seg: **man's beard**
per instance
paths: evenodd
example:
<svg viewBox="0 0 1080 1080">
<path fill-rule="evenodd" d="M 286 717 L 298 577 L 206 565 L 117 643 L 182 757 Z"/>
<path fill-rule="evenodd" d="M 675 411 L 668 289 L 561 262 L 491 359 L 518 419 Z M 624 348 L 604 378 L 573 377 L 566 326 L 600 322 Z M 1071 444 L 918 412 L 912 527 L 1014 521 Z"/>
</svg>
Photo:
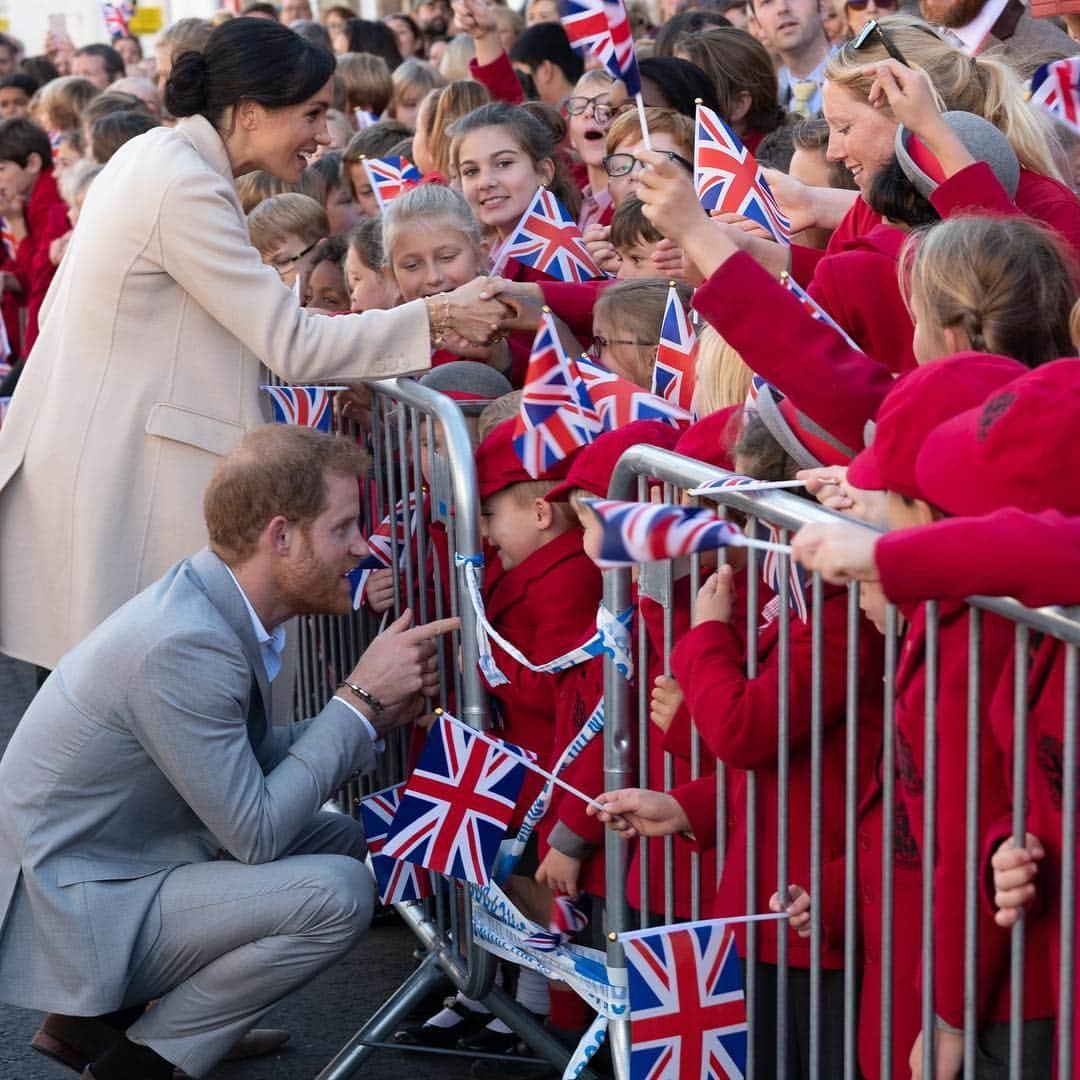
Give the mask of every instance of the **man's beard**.
<svg viewBox="0 0 1080 1080">
<path fill-rule="evenodd" d="M 313 614 L 346 615 L 351 611 L 350 593 L 343 587 L 341 574 L 335 574 L 335 569 L 329 567 L 309 551 L 285 572 L 285 578 L 279 583 L 282 598 L 294 614 Z"/>
<path fill-rule="evenodd" d="M 920 0 L 920 7 L 923 17 L 931 24 L 953 29 L 965 26 L 978 16 L 986 4 L 986 0 Z"/>
</svg>

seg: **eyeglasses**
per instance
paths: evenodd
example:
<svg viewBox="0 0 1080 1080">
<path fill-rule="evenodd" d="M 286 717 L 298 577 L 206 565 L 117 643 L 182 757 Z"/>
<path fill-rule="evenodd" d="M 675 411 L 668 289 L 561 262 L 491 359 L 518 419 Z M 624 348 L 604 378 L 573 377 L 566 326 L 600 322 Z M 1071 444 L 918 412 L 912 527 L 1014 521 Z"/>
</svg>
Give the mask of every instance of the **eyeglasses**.
<svg viewBox="0 0 1080 1080">
<path fill-rule="evenodd" d="M 620 110 L 611 104 L 607 94 L 602 94 L 594 97 L 578 96 L 569 97 L 565 101 L 565 107 L 568 115 L 575 116 L 587 113 L 591 105 L 595 121 L 599 124 L 605 124 L 612 120 Z"/>
<path fill-rule="evenodd" d="M 875 0 L 876 9 L 892 11 L 896 10 L 897 6 L 897 0 Z M 870 0 L 846 0 L 846 7 L 860 12 L 868 6 Z"/>
<path fill-rule="evenodd" d="M 646 163 L 629 153 L 616 153 L 607 156 L 602 160 L 603 167 L 607 175 L 612 178 L 622 177 L 631 174 L 637 165 L 644 167 Z M 672 151 L 659 151 L 667 156 L 669 160 L 677 162 L 693 175 L 694 167 L 689 160 Z"/>
<path fill-rule="evenodd" d="M 589 357 L 594 360 L 599 360 L 601 353 L 611 345 L 625 345 L 646 348 L 655 348 L 658 342 L 643 342 L 626 339 L 610 339 L 598 334 L 594 334 L 591 346 L 588 351 Z"/>
<path fill-rule="evenodd" d="M 856 51 L 864 49 L 873 38 L 878 38 L 890 57 L 909 69 L 910 65 L 887 31 L 883 28 L 877 20 L 869 20 L 851 43 L 851 48 Z"/>
<path fill-rule="evenodd" d="M 316 240 L 295 255 L 274 259 L 272 262 L 273 267 L 280 275 L 284 275 L 287 271 L 316 248 L 321 240 Z"/>
</svg>

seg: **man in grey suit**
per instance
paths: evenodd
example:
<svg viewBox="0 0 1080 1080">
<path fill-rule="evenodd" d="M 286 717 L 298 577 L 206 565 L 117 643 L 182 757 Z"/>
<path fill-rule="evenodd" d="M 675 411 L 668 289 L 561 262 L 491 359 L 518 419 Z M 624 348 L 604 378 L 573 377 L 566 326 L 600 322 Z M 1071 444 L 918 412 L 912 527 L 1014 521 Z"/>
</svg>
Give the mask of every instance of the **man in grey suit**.
<svg viewBox="0 0 1080 1080">
<path fill-rule="evenodd" d="M 303 428 L 270 425 L 251 432 L 218 467 L 203 498 L 210 546 L 177 565 L 112 615 L 64 657 L 26 711 L 0 765 L 0 1000 L 72 1017 L 91 1017 L 116 1039 L 82 1073 L 97 1080 L 166 1080 L 176 1067 L 200 1077 L 270 1008 L 348 950 L 370 923 L 374 897 L 361 828 L 351 818 L 319 810 L 350 774 L 373 767 L 379 737 L 418 715 L 422 694 L 438 687 L 434 638 L 457 625 L 452 619 L 410 629 L 408 612 L 375 640 L 319 715 L 294 725 L 271 726 L 269 686 L 279 667 L 283 623 L 297 613 L 347 613 L 352 605 L 347 573 L 367 552 L 359 527 L 358 477 L 365 460 L 355 444 Z"/>
</svg>

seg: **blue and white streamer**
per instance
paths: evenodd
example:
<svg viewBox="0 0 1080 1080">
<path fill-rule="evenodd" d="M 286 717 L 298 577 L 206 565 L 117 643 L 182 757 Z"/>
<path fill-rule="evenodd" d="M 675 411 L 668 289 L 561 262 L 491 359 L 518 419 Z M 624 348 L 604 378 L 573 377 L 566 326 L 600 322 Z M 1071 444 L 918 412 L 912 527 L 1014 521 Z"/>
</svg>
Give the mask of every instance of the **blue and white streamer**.
<svg viewBox="0 0 1080 1080">
<path fill-rule="evenodd" d="M 483 565 L 482 556 L 455 554 L 456 564 L 464 567 L 467 589 L 476 617 L 476 634 L 481 672 L 491 688 L 507 684 L 509 680 L 498 667 L 491 650 L 490 641 L 494 642 L 516 662 L 534 673 L 556 674 L 605 654 L 610 655 L 618 671 L 628 680 L 634 677 L 630 630 L 634 609 L 629 608 L 615 616 L 600 604 L 596 618 L 596 632 L 583 644 L 544 664 L 534 664 L 519 650 L 496 631 L 487 618 L 477 574 Z"/>
</svg>

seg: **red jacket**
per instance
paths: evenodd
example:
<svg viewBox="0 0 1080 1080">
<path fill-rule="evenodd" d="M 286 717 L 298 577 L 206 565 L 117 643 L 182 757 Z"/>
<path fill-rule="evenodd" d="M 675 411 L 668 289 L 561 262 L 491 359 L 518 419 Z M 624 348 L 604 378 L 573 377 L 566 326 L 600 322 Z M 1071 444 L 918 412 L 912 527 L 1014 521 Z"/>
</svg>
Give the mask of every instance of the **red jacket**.
<svg viewBox="0 0 1080 1080">
<path fill-rule="evenodd" d="M 943 218 L 975 210 L 991 213 L 1023 213 L 1054 228 L 1063 236 L 1074 255 L 1080 253 L 1080 200 L 1062 183 L 1021 167 L 1019 184 L 1014 199 L 1009 200 L 986 163 L 978 162 L 949 178 L 935 190 L 929 201 Z M 824 252 L 799 245 L 792 245 L 791 274 L 804 286 L 813 278 L 815 268 L 822 258 L 840 251 L 881 224 L 881 216 L 860 197 L 852 206 L 833 234 Z"/>
<path fill-rule="evenodd" d="M 937 826 L 935 838 L 935 1010 L 951 1027 L 963 1027 L 964 991 L 964 925 L 966 811 L 969 614 L 967 604 L 942 604 L 939 614 L 937 691 L 936 695 L 937 767 Z M 916 843 L 923 848 L 924 804 L 926 676 L 926 606 L 921 604 L 913 615 L 903 644 L 896 680 L 897 753 L 902 790 Z M 1011 733 L 1004 747 L 992 736 L 990 710 L 994 687 L 1003 670 L 1009 670 L 1013 647 L 1012 624 L 985 612 L 982 618 L 979 765 L 979 835 L 1012 808 L 1009 790 Z M 995 925 L 991 913 L 980 907 L 978 922 L 978 959 L 977 1014 L 980 1024 L 1009 1019 L 1009 934 Z M 1033 940 L 1025 970 L 1025 1019 L 1053 1016 L 1047 941 L 1039 948 Z"/>
<path fill-rule="evenodd" d="M 696 627 L 678 643 L 672 656 L 672 669 L 683 690 L 692 717 L 710 751 L 729 766 L 726 857 L 713 912 L 718 916 L 746 913 L 747 852 L 745 771 L 755 771 L 757 795 L 757 871 L 755 911 L 767 911 L 769 897 L 776 891 L 778 800 L 779 619 L 758 632 L 758 677 L 747 679 L 744 643 L 729 624 L 709 621 Z M 810 800 L 811 634 L 809 624 L 791 621 L 789 694 L 788 881 L 808 882 L 810 866 Z M 846 590 L 828 588 L 824 607 L 823 778 L 844 775 L 847 626 Z M 860 630 L 860 740 L 859 790 L 867 786 L 880 743 L 882 658 L 881 640 L 867 623 Z M 822 786 L 822 847 L 825 861 L 843 856 L 844 785 L 825 781 Z M 760 957 L 767 962 L 776 963 L 777 924 L 766 924 L 760 931 Z M 788 960 L 796 967 L 809 967 L 809 942 L 789 933 Z M 844 964 L 841 947 L 823 948 L 823 966 L 836 969 Z"/>
<path fill-rule="evenodd" d="M 583 551 L 581 530 L 573 528 L 555 538 L 484 588 L 486 612 L 493 627 L 535 664 L 548 662 L 581 643 L 591 635 L 602 591 L 601 573 Z M 492 641 L 494 659 L 510 683 L 491 689 L 499 705 L 505 739 L 537 753 L 542 764 L 549 764 L 554 740 L 558 680 L 550 675 L 531 672 L 513 660 Z M 542 781 L 534 777 L 529 779 L 519 804 L 521 814 L 541 788 Z"/>
<path fill-rule="evenodd" d="M 1033 514 L 1007 507 L 980 518 L 954 518 L 928 525 L 885 533 L 875 544 L 875 558 L 881 583 L 888 598 L 895 603 L 913 602 L 925 599 L 959 599 L 974 595 L 1009 595 L 1030 606 L 1080 603 L 1080 519 L 1051 511 Z"/>
<path fill-rule="evenodd" d="M 21 296 L 26 308 L 26 320 L 21 355 L 28 356 L 38 335 L 38 312 L 56 270 L 49 257 L 49 249 L 52 242 L 70 230 L 66 204 L 60 196 L 52 170 L 39 173 L 24 211 L 27 234 L 18 246 L 14 262 L 14 272 L 22 288 Z"/>
<path fill-rule="evenodd" d="M 478 64 L 475 58 L 471 58 L 468 65 L 470 76 L 488 90 L 493 100 L 504 101 L 510 104 L 519 104 L 525 100 L 525 95 L 508 55 L 504 50 L 496 60 L 484 65 Z"/>
</svg>

